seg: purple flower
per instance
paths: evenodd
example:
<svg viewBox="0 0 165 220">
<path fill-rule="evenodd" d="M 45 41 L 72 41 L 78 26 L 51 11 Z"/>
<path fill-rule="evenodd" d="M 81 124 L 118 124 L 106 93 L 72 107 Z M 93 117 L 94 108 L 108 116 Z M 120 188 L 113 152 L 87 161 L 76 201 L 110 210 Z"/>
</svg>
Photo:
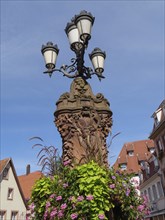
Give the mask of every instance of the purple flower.
<svg viewBox="0 0 165 220">
<path fill-rule="evenodd" d="M 62 200 L 62 196 L 57 196 L 56 199 L 56 201 L 58 201 Z"/>
<path fill-rule="evenodd" d="M 57 214 L 57 210 L 55 208 L 50 214 L 51 219 L 52 218 Z"/>
<path fill-rule="evenodd" d="M 52 194 L 52 196 L 51 194 L 49 198 L 54 198 L 55 196 L 55 194 Z"/>
<path fill-rule="evenodd" d="M 116 177 L 114 176 L 112 176 L 112 179 L 116 179 Z"/>
<path fill-rule="evenodd" d="M 66 203 L 65 203 L 61 205 L 61 209 L 63 210 L 67 207 Z"/>
<path fill-rule="evenodd" d="M 71 162 L 70 160 L 66 160 L 68 161 L 64 161 L 63 164 L 65 166 L 69 165 Z"/>
<path fill-rule="evenodd" d="M 48 215 L 48 211 L 47 210 L 44 214 L 44 220 L 46 220 Z"/>
<path fill-rule="evenodd" d="M 62 210 L 59 210 L 58 215 L 59 218 L 63 217 L 63 213 Z"/>
<path fill-rule="evenodd" d="M 126 194 L 126 196 L 129 196 L 130 192 L 130 189 L 127 189 Z"/>
<path fill-rule="evenodd" d="M 34 203 L 31 203 L 29 206 L 30 209 L 33 210 L 34 210 L 35 206 Z"/>
<path fill-rule="evenodd" d="M 115 184 L 111 184 L 110 183 L 109 188 L 114 189 L 115 188 Z"/>
<path fill-rule="evenodd" d="M 100 214 L 98 215 L 99 219 L 105 219 L 105 218 L 104 214 Z"/>
<path fill-rule="evenodd" d="M 67 188 L 68 187 L 68 183 L 64 183 L 63 186 L 65 188 Z"/>
<path fill-rule="evenodd" d="M 137 209 L 139 210 L 137 211 L 141 211 L 140 212 L 144 210 L 144 206 L 143 205 L 139 205 Z"/>
<path fill-rule="evenodd" d="M 84 200 L 84 197 L 82 196 L 78 196 L 77 201 L 79 201 L 79 202 Z"/>
<path fill-rule="evenodd" d="M 93 198 L 93 195 L 90 195 L 86 196 L 86 199 L 90 201 L 93 200 L 94 196 Z"/>
<path fill-rule="evenodd" d="M 77 213 L 72 213 L 71 215 L 71 219 L 76 219 L 78 217 Z"/>
<path fill-rule="evenodd" d="M 70 196 L 68 200 L 71 201 L 74 199 L 74 196 Z"/>
<path fill-rule="evenodd" d="M 46 208 L 50 207 L 51 205 L 49 201 L 46 203 Z"/>
</svg>

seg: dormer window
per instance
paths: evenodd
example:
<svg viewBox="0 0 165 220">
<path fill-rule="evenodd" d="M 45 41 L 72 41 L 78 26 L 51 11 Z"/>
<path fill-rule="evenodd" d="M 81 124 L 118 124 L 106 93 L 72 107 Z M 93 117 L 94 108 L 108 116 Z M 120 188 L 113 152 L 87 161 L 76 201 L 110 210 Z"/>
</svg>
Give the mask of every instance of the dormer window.
<svg viewBox="0 0 165 220">
<path fill-rule="evenodd" d="M 134 152 L 135 151 L 131 150 L 127 152 L 129 156 L 134 156 Z"/>
<path fill-rule="evenodd" d="M 120 169 L 122 170 L 126 170 L 127 168 L 127 164 L 126 163 L 122 163 L 121 165 L 120 163 Z"/>
<path fill-rule="evenodd" d="M 145 163 L 144 159 L 143 161 L 142 159 L 139 163 L 141 167 L 144 167 Z"/>
<path fill-rule="evenodd" d="M 151 148 L 149 148 L 150 153 L 152 153 L 153 154 L 155 150 L 155 148 L 153 147 Z"/>
<path fill-rule="evenodd" d="M 155 114 L 154 118 L 155 122 L 156 127 L 159 123 L 160 123 L 162 115 L 162 110 L 160 109 L 156 111 Z"/>
</svg>

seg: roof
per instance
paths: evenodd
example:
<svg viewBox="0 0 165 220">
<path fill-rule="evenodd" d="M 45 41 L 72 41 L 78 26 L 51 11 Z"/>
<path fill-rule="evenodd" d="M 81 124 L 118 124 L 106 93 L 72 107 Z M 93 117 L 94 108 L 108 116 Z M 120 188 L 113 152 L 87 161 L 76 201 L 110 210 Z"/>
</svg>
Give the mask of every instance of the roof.
<svg viewBox="0 0 165 220">
<path fill-rule="evenodd" d="M 1 174 L 9 162 L 10 160 L 10 158 L 5 158 L 7 159 L 0 160 L 0 174 Z"/>
<path fill-rule="evenodd" d="M 18 179 L 15 169 L 13 162 L 11 158 L 5 158 L 7 159 L 0 160 L 0 173 L 1 175 L 3 171 L 8 165 L 9 163 L 10 165 L 10 166 L 13 172 L 14 177 L 16 182 L 21 196 L 24 204 L 26 208 L 26 203 L 24 195 Z"/>
<path fill-rule="evenodd" d="M 42 172 L 40 171 L 36 171 L 31 173 L 30 173 L 26 175 L 24 175 L 18 176 L 19 181 L 22 189 L 23 191 L 24 197 L 27 199 L 25 200 L 29 200 L 31 196 L 32 189 L 35 184 L 35 182 L 43 176 Z"/>
<path fill-rule="evenodd" d="M 131 142 L 125 143 L 122 148 L 120 153 L 116 161 L 113 166 L 115 170 L 118 170 L 120 167 L 120 165 L 125 164 L 127 165 L 126 170 L 127 173 L 138 173 L 141 169 L 140 162 L 145 161 L 147 161 L 150 156 L 151 156 L 150 149 L 153 148 L 154 148 L 154 144 L 153 140 L 148 139 L 146 140 L 142 140 Z M 131 153 L 129 156 L 129 152 Z"/>
</svg>

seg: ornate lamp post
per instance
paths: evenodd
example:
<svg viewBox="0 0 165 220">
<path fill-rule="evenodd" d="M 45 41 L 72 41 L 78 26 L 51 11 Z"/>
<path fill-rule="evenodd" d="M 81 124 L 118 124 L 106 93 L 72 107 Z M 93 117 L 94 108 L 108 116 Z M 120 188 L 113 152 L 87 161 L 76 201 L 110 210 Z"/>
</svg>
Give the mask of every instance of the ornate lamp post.
<svg viewBox="0 0 165 220">
<path fill-rule="evenodd" d="M 109 103 L 100 92 L 95 97 L 90 86 L 86 80 L 92 77 L 92 75 L 96 75 L 100 79 L 105 77 L 102 74 L 104 70 L 104 62 L 106 54 L 98 48 L 94 49 L 89 56 L 93 66 L 93 69 L 84 65 L 84 57 L 85 51 L 88 47 L 88 43 L 91 38 L 91 29 L 95 19 L 92 14 L 82 10 L 79 15 L 74 16 L 66 26 L 65 31 L 69 40 L 71 50 L 75 51 L 76 58 L 71 58 L 71 65 L 62 65 L 58 70 L 56 67 L 56 62 L 59 51 L 58 46 L 49 41 L 46 45 L 43 45 L 41 51 L 44 57 L 47 70 L 43 73 L 47 73 L 51 77 L 53 72 L 57 71 L 70 78 L 74 78 L 70 88 L 70 93 L 63 93 L 56 104 L 57 108 L 54 114 L 55 116 L 55 123 L 61 135 L 63 143 L 63 161 L 70 160 L 77 163 L 82 163 L 92 159 L 103 164 L 108 164 L 108 159 L 107 155 L 108 153 L 106 143 L 106 137 L 107 137 L 112 125 L 112 113 L 109 107 Z"/>
<path fill-rule="evenodd" d="M 68 37 L 70 45 L 71 50 L 75 51 L 76 57 L 71 59 L 72 64 L 68 66 L 69 65 L 62 65 L 59 70 L 55 68 L 56 64 L 57 57 L 59 52 L 58 46 L 53 44 L 52 42 L 49 42 L 45 45 L 43 45 L 41 51 L 44 57 L 46 65 L 47 70 L 43 73 L 47 73 L 51 76 L 53 72 L 58 71 L 62 73 L 66 76 L 70 78 L 81 77 L 85 79 L 91 78 L 91 75 L 96 74 L 99 78 L 99 79 L 103 78 L 102 73 L 104 70 L 103 66 L 105 57 L 106 57 L 105 52 L 102 52 L 99 48 L 95 48 L 91 54 L 89 56 L 92 62 L 94 69 L 84 66 L 84 59 L 85 49 L 87 49 L 88 43 L 91 38 L 91 29 L 94 22 L 94 18 L 91 13 L 87 13 L 86 11 L 82 11 L 80 14 L 75 16 L 67 25 L 65 29 L 65 31 Z"/>
</svg>

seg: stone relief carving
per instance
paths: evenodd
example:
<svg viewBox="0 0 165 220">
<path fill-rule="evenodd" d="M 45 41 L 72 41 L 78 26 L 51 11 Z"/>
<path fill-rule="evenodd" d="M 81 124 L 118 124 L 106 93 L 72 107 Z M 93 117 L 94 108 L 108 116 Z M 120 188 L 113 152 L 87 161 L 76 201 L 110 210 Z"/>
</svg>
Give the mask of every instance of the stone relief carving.
<svg viewBox="0 0 165 220">
<path fill-rule="evenodd" d="M 71 85 L 70 93 L 64 93 L 60 98 L 57 103 L 57 109 L 55 112 L 55 123 L 62 138 L 63 146 L 63 161 L 70 160 L 76 163 L 81 163 L 86 162 L 86 160 L 94 159 L 103 164 L 108 164 L 108 152 L 106 143 L 106 139 L 111 129 L 112 123 L 112 113 L 109 108 L 109 103 L 102 94 L 93 95 L 90 85 L 86 81 L 81 78 L 76 78 Z"/>
</svg>

